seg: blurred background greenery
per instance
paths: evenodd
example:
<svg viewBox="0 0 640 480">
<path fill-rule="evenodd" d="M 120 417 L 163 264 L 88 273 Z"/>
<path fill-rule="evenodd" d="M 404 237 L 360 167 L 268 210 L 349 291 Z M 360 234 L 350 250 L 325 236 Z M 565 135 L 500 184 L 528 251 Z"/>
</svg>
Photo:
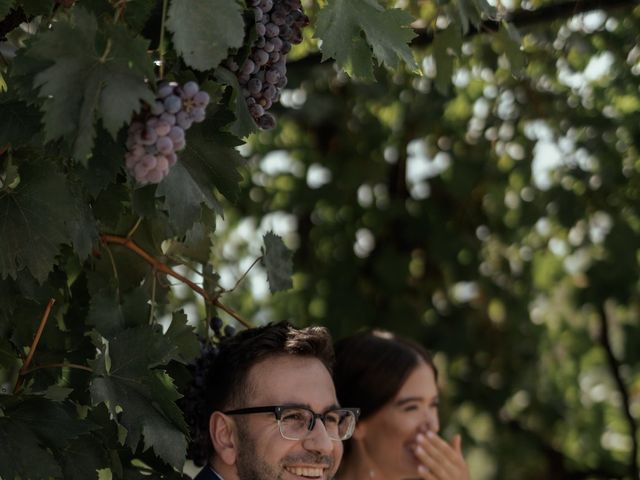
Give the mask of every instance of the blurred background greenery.
<svg viewBox="0 0 640 480">
<path fill-rule="evenodd" d="M 461 432 L 473 479 L 537 479 L 638 478 L 636 419 L 640 413 L 640 336 L 639 315 L 640 181 L 640 9 L 635 2 L 575 2 L 560 10 L 555 2 L 510 0 L 496 5 L 501 13 L 512 13 L 524 50 L 504 32 L 468 32 L 464 38 L 445 34 L 419 38 L 413 47 L 422 73 L 376 71 L 377 84 L 350 80 L 330 63 L 320 64 L 311 30 L 289 66 L 290 83 L 277 113 L 279 128 L 252 136 L 243 152 L 249 160 L 239 204 L 228 210 L 216 233 L 215 258 L 222 259 L 221 284 L 229 288 L 260 253 L 260 234 L 273 228 L 294 251 L 294 289 L 269 297 L 264 274 L 258 265 L 227 301 L 256 323 L 288 319 L 298 325 L 325 324 L 338 339 L 365 327 L 383 327 L 420 341 L 433 350 L 442 373 L 444 436 Z M 445 4 L 416 0 L 392 2 L 413 11 L 417 28 L 446 25 Z"/>
</svg>

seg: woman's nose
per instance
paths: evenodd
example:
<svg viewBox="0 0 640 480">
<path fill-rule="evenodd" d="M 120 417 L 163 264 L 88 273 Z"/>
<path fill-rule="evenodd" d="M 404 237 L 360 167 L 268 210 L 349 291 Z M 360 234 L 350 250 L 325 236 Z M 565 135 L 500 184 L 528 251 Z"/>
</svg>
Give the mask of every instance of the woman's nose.
<svg viewBox="0 0 640 480">
<path fill-rule="evenodd" d="M 420 431 L 424 433 L 428 431 L 435 432 L 433 433 L 438 433 L 440 427 L 438 413 L 436 409 L 430 408 L 425 412 L 425 414 L 422 425 L 420 427 Z"/>
</svg>

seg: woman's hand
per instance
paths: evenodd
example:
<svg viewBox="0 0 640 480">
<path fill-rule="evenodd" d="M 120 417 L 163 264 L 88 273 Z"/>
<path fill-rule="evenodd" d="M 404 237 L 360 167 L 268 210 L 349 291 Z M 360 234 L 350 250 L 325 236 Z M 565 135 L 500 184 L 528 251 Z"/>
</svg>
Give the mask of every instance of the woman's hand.
<svg viewBox="0 0 640 480">
<path fill-rule="evenodd" d="M 425 434 L 420 433 L 416 438 L 416 445 L 414 449 L 414 453 L 422 465 L 419 466 L 418 472 L 423 480 L 470 480 L 469 471 L 461 451 L 461 439 L 459 435 L 455 436 L 450 444 L 445 441 L 432 431 Z"/>
</svg>

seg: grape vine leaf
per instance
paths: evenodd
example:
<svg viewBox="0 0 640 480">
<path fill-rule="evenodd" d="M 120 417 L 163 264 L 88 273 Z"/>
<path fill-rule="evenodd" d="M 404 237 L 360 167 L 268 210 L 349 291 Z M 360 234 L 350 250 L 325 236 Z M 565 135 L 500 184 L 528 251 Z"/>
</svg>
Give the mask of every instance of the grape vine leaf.
<svg viewBox="0 0 640 480">
<path fill-rule="evenodd" d="M 173 34 L 173 42 L 176 49 L 183 58 L 186 64 L 198 70 L 204 71 L 215 68 L 221 61 L 227 57 L 229 49 L 236 49 L 242 47 L 244 35 L 244 22 L 242 16 L 242 8 L 239 0 L 173 0 L 169 8 L 167 22 L 167 27 Z"/>
<path fill-rule="evenodd" d="M 36 36 L 29 46 L 25 54 L 16 58 L 16 71 L 23 75 L 30 73 L 34 75 L 34 85 L 43 101 L 45 139 L 49 141 L 59 138 L 66 138 L 72 146 L 74 158 L 85 163 L 93 150 L 95 134 L 95 122 L 100 117 L 104 126 L 114 138 L 121 127 L 130 120 L 132 113 L 139 111 L 142 101 L 153 103 L 154 96 L 145 83 L 145 76 L 152 76 L 153 68 L 146 52 L 148 42 L 140 37 L 136 37 L 122 25 L 109 26 L 100 31 L 96 18 L 90 13 L 79 7 L 74 7 L 72 19 L 58 22 L 49 30 Z M 42 61 L 47 61 L 49 66 L 42 71 L 34 70 Z M 98 52 L 97 45 L 105 45 Z"/>
<path fill-rule="evenodd" d="M 4 18 L 9 12 L 13 6 L 14 0 L 0 0 L 0 20 Z"/>
<path fill-rule="evenodd" d="M 8 417 L 0 417 L 0 456 L 0 478 L 7 479 L 13 479 L 17 477 L 26 478 L 41 478 L 60 477 L 61 471 L 60 467 L 50 452 L 42 446 L 37 436 L 25 425 Z"/>
<path fill-rule="evenodd" d="M 45 168 L 42 164 L 28 163 L 20 167 L 20 184 L 13 190 L 0 192 L 0 235 L 0 278 L 16 278 L 19 271 L 26 267 L 39 282 L 44 282 L 53 267 L 56 255 L 60 252 L 61 244 L 72 244 L 69 226 L 71 222 L 79 221 L 76 201 L 72 196 L 64 176 L 58 172 L 54 166 L 50 165 Z"/>
<path fill-rule="evenodd" d="M 146 321 L 148 317 L 147 295 L 143 288 L 140 287 L 125 295 L 122 305 L 118 302 L 116 292 L 106 288 L 100 290 L 92 294 L 91 299 L 88 317 L 88 323 L 95 326 L 97 331 L 106 338 L 110 339 L 127 327 L 132 327 L 137 325 Z"/>
<path fill-rule="evenodd" d="M 82 181 L 87 190 L 94 198 L 110 184 L 115 182 L 116 176 L 121 170 L 123 166 L 125 153 L 124 146 L 124 141 L 120 143 L 114 140 L 102 129 L 100 129 L 97 136 L 93 155 L 88 160 L 87 166 L 82 165 L 78 165 L 78 175 Z"/>
<path fill-rule="evenodd" d="M 373 80 L 371 55 L 368 51 L 366 63 L 362 57 L 364 53 L 362 38 L 363 34 L 379 63 L 393 69 L 398 67 L 401 59 L 413 70 L 417 72 L 418 66 L 407 43 L 417 34 L 407 26 L 414 20 L 408 12 L 398 9 L 385 10 L 376 0 L 330 0 L 324 8 L 319 12 L 316 27 L 316 36 L 322 40 L 322 59 L 335 58 L 339 66 L 355 77 Z"/>
<path fill-rule="evenodd" d="M 211 241 L 210 234 L 212 233 L 212 226 L 216 226 L 214 219 L 211 226 L 200 221 L 196 222 L 187 232 L 184 241 L 174 241 L 170 242 L 167 253 L 169 255 L 186 257 L 202 263 L 207 263 L 211 255 Z"/>
<path fill-rule="evenodd" d="M 267 232 L 263 238 L 264 243 L 263 258 L 263 262 L 267 272 L 269 286 L 272 293 L 288 289 L 292 287 L 292 282 L 291 277 L 293 268 L 292 259 L 292 253 L 285 245 L 282 238 L 272 232 Z"/>
<path fill-rule="evenodd" d="M 212 136 L 211 132 L 216 130 L 208 127 L 209 120 L 193 127 L 189 130 L 186 149 L 180 153 L 179 161 L 170 171 L 167 177 L 160 183 L 155 196 L 164 197 L 170 221 L 182 235 L 199 219 L 202 204 L 222 215 L 222 208 L 214 193 L 214 188 L 231 201 L 238 195 L 240 181 L 242 177 L 237 169 L 245 162 L 235 147 L 237 142 L 230 134 L 218 133 Z"/>
<path fill-rule="evenodd" d="M 109 341 L 109 356 L 102 354 L 95 360 L 94 369 L 96 376 L 92 379 L 90 388 L 93 404 L 105 403 L 111 413 L 127 430 L 126 443 L 134 452 L 142 438 L 146 449 L 151 447 L 158 456 L 180 470 L 184 462 L 187 446 L 185 436 L 187 427 L 175 402 L 180 396 L 170 379 L 166 374 L 153 369 L 175 358 L 179 348 L 172 343 L 170 338 L 161 334 L 161 330 L 148 325 L 124 330 Z"/>
<path fill-rule="evenodd" d="M 176 358 L 184 362 L 191 361 L 199 355 L 200 351 L 199 343 L 192 327 L 187 324 L 187 315 L 181 310 L 173 313 L 172 321 L 165 334 L 172 344 L 176 345 L 178 349 Z"/>
<path fill-rule="evenodd" d="M 240 138 L 244 138 L 251 133 L 259 129 L 248 109 L 247 105 L 241 92 L 241 88 L 237 78 L 232 72 L 225 68 L 221 67 L 215 70 L 216 79 L 222 83 L 231 87 L 231 93 L 229 99 L 229 104 L 233 106 L 233 112 L 235 116 L 235 120 L 231 125 L 229 131 Z"/>
<path fill-rule="evenodd" d="M 108 467 L 110 464 L 105 450 L 98 439 L 88 434 L 69 443 L 62 452 L 61 459 L 65 480 L 80 480 L 93 479 L 97 478 L 97 470 Z"/>
<path fill-rule="evenodd" d="M 161 5 L 155 0 L 138 0 L 134 1 L 128 1 L 125 8 L 123 9 L 121 18 L 134 30 L 142 30 L 149 20 L 152 14 L 157 13 L 159 17 L 161 14 Z M 115 8 L 120 8 L 122 4 L 113 3 L 102 0 L 82 0 L 82 6 L 94 13 L 96 17 L 105 16 L 113 17 L 115 13 Z M 158 19 L 158 26 L 161 21 Z"/>
<path fill-rule="evenodd" d="M 0 148 L 10 143 L 15 149 L 29 142 L 32 138 L 40 132 L 40 114 L 37 109 L 22 102 L 13 99 L 12 101 L 0 102 L 0 108 L 3 112 L 0 116 Z"/>
<path fill-rule="evenodd" d="M 62 403 L 54 402 L 42 397 L 34 396 L 23 401 L 15 408 L 8 411 L 8 415 L 14 420 L 22 423 L 26 426 L 48 445 L 58 448 L 63 448 L 69 441 L 87 433 L 91 430 L 91 425 L 87 422 L 78 418 Z"/>
</svg>

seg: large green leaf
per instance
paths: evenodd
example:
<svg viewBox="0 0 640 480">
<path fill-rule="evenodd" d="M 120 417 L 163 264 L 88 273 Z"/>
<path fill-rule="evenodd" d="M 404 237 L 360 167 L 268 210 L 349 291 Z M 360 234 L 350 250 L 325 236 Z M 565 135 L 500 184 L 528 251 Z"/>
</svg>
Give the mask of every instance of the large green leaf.
<svg viewBox="0 0 640 480">
<path fill-rule="evenodd" d="M 241 5 L 237 0 L 173 0 L 169 8 L 167 23 L 167 27 L 173 34 L 173 42 L 176 49 L 188 65 L 202 71 L 215 68 L 228 55 L 229 49 L 236 49 L 242 46 L 244 35 L 244 26 Z"/>
<path fill-rule="evenodd" d="M 68 187 L 64 176 L 58 172 L 52 163 L 30 163 L 20 166 L 20 184 L 13 190 L 0 192 L 0 274 L 2 278 L 10 277 L 16 278 L 18 272 L 26 267 L 39 282 L 43 282 L 52 269 L 61 244 L 71 244 L 72 240 L 68 224 L 79 220 L 77 205 Z"/>
<path fill-rule="evenodd" d="M 19 75 L 34 75 L 34 85 L 43 101 L 45 140 L 52 140 L 63 137 L 71 144 L 75 158 L 85 163 L 92 152 L 95 134 L 95 122 L 99 119 L 114 138 L 122 125 L 129 122 L 132 114 L 140 109 L 141 101 L 154 102 L 154 96 L 145 83 L 145 77 L 152 73 L 152 66 L 146 52 L 148 42 L 132 34 L 123 25 L 110 26 L 101 32 L 95 17 L 83 9 L 75 7 L 73 19 L 56 23 L 53 28 L 35 37 L 24 55 L 17 58 L 15 69 Z M 50 65 L 42 71 L 34 70 L 45 60 Z"/>
<path fill-rule="evenodd" d="M 185 233 L 199 219 L 202 204 L 222 215 L 222 209 L 214 193 L 215 188 L 230 200 L 234 200 L 239 190 L 239 183 L 242 178 L 237 168 L 245 162 L 235 148 L 234 137 L 222 134 L 212 135 L 206 122 L 192 128 L 188 133 L 186 150 L 180 153 L 178 162 L 171 170 L 169 174 L 159 185 L 155 195 L 164 197 L 170 220 L 180 233 Z"/>
<path fill-rule="evenodd" d="M 27 479 L 37 479 L 53 477 L 59 478 L 61 474 L 60 467 L 49 450 L 43 447 L 36 434 L 21 422 L 15 421 L 7 417 L 0 417 L 0 456 L 0 478 L 12 480 L 18 476 Z"/>
<path fill-rule="evenodd" d="M 63 450 L 61 458 L 62 466 L 65 480 L 78 480 L 97 479 L 97 469 L 107 468 L 110 464 L 107 453 L 101 443 L 100 439 L 89 435 L 86 435 L 73 441 Z"/>
<path fill-rule="evenodd" d="M 151 368 L 165 364 L 179 354 L 179 347 L 171 342 L 169 338 L 150 326 L 144 326 L 123 331 L 110 340 L 108 361 L 106 356 L 100 356 L 96 362 L 95 370 L 98 375 L 91 382 L 91 394 L 94 404 L 105 403 L 111 413 L 127 430 L 126 442 L 134 452 L 142 438 L 146 448 L 152 448 L 157 455 L 178 469 L 182 467 L 186 450 L 186 440 L 184 435 L 187 430 L 182 415 L 175 402 L 180 396 L 168 376 Z"/>
<path fill-rule="evenodd" d="M 397 68 L 401 59 L 412 69 L 418 70 L 408 43 L 416 34 L 407 26 L 414 20 L 408 12 L 398 9 L 385 10 L 376 0 L 330 0 L 318 15 L 316 34 L 322 41 L 321 47 L 323 59 L 335 58 L 339 66 L 346 69 L 348 73 L 358 77 L 372 79 L 371 52 L 364 47 L 361 37 L 363 33 L 379 63 L 391 68 Z"/>
<path fill-rule="evenodd" d="M 97 331 L 102 335 L 107 338 L 113 337 L 124 329 L 146 323 L 148 316 L 148 309 L 146 293 L 143 288 L 139 288 L 124 296 L 124 302 L 120 305 L 116 293 L 108 289 L 102 289 L 92 294 L 88 320 L 90 324 L 95 325 Z"/>
<path fill-rule="evenodd" d="M 272 293 L 283 290 L 286 290 L 292 287 L 291 275 L 293 270 L 292 253 L 284 244 L 282 238 L 272 232 L 268 232 L 264 237 L 264 255 L 263 262 L 266 269 L 270 289 Z"/>
<path fill-rule="evenodd" d="M 15 408 L 10 410 L 8 414 L 13 420 L 18 421 L 29 427 L 35 434 L 49 445 L 58 448 L 63 448 L 69 441 L 90 432 L 90 425 L 71 413 L 70 409 L 66 408 L 63 404 L 39 397 L 32 397 L 21 403 Z"/>
</svg>

